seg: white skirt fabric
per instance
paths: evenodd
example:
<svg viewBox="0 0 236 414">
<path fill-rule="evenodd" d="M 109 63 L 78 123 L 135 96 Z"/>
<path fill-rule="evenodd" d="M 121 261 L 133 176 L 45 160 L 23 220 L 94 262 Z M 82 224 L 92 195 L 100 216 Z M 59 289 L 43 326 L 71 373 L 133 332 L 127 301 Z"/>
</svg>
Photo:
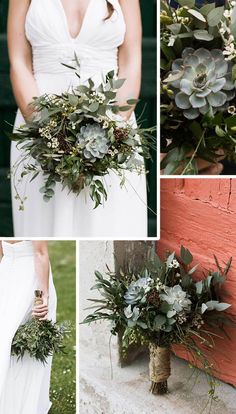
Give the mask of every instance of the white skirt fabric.
<svg viewBox="0 0 236 414">
<path fill-rule="evenodd" d="M 107 15 L 107 0 L 90 0 L 80 32 L 76 38 L 72 38 L 65 13 L 60 0 L 32 0 L 26 17 L 25 28 L 27 38 L 32 48 L 34 77 L 37 85 L 39 95 L 46 93 L 54 93 L 59 94 L 79 84 L 85 84 L 90 76 L 97 86 L 104 80 L 106 74 L 113 69 L 116 74 L 118 68 L 118 49 L 124 40 L 126 28 L 124 16 L 118 0 L 110 0 L 115 9 L 111 19 L 104 19 Z M 47 203 L 43 201 L 43 197 L 39 190 L 44 184 L 44 178 L 42 174 L 30 183 L 30 178 L 25 177 L 23 182 L 19 183 L 21 173 L 20 168 L 16 175 L 15 180 L 21 196 L 26 197 L 24 211 L 19 211 L 19 202 L 15 199 L 16 193 L 12 178 L 12 194 L 14 233 L 15 237 L 73 237 L 96 238 L 100 237 L 117 239 L 128 238 L 143 238 L 147 236 L 147 210 L 146 177 L 133 172 L 127 172 L 125 189 L 120 187 L 120 179 L 112 172 L 105 177 L 105 183 L 108 195 L 108 200 L 94 211 L 94 202 L 91 201 L 87 190 L 83 190 L 79 196 L 70 193 L 59 184 L 55 187 L 55 197 Z M 11 165 L 15 164 L 24 151 L 19 151 L 13 141 L 11 156 Z M 79 77 L 75 76 L 74 71 L 65 67 L 62 63 L 75 67 L 75 54 L 80 64 Z M 25 122 L 23 117 L 18 110 L 15 125 L 15 129 Z"/>
<path fill-rule="evenodd" d="M 0 352 L 0 414 L 47 414 L 51 405 L 49 398 L 50 377 L 52 357 L 50 357 L 45 365 L 27 356 L 20 360 L 11 356 L 11 346 L 12 340 L 19 326 L 24 323 L 31 317 L 34 295 L 34 290 L 38 288 L 38 283 L 35 271 L 32 241 L 24 241 L 13 244 L 3 242 L 3 249 L 4 255 L 0 265 L 0 290 L 1 294 L 0 307 L 0 325 L 1 329 Z M 49 290 L 49 319 L 55 321 L 56 317 L 56 294 L 52 279 L 52 275 L 50 275 Z"/>
</svg>

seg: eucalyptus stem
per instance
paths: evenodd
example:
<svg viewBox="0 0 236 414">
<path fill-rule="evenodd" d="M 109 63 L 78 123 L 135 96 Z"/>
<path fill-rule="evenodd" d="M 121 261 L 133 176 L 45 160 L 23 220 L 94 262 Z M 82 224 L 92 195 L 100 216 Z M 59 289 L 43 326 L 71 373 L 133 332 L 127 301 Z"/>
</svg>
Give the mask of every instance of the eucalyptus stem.
<svg viewBox="0 0 236 414">
<path fill-rule="evenodd" d="M 185 175 L 185 173 L 188 169 L 194 159 L 201 144 L 203 140 L 204 136 L 204 134 L 202 134 L 201 138 L 200 138 L 198 143 L 189 161 L 182 172 L 181 175 Z"/>
</svg>

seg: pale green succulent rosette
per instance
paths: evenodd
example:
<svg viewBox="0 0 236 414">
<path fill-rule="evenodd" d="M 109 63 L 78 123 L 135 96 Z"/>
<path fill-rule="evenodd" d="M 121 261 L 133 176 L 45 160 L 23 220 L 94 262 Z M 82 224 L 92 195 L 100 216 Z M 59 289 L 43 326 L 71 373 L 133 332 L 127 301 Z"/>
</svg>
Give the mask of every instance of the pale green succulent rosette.
<svg viewBox="0 0 236 414">
<path fill-rule="evenodd" d="M 101 159 L 108 153 L 109 147 L 109 141 L 107 137 L 104 129 L 98 124 L 88 124 L 81 127 L 80 131 L 77 136 L 79 147 L 83 152 L 84 157 L 92 162 L 95 162 L 97 158 Z"/>
<path fill-rule="evenodd" d="M 205 115 L 210 111 L 214 114 L 216 111 L 225 110 L 228 104 L 235 96 L 235 87 L 232 78 L 232 64 L 228 61 L 226 61 L 222 51 L 218 49 L 214 49 L 210 51 L 204 48 L 200 48 L 196 50 L 192 48 L 185 48 L 182 54 L 182 58 L 174 60 L 172 67 L 172 71 L 165 80 L 172 89 L 173 87 L 175 104 L 179 109 L 183 110 L 183 114 L 188 120 L 196 119 L 200 114 Z"/>
</svg>

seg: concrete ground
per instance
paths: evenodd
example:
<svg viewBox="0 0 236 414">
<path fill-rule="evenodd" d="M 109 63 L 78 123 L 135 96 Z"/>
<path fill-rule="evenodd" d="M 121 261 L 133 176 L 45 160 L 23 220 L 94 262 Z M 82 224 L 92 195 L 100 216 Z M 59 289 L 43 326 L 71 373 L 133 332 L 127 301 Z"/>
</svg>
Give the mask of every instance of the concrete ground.
<svg viewBox="0 0 236 414">
<path fill-rule="evenodd" d="M 207 393 L 208 385 L 205 376 L 201 371 L 190 369 L 186 362 L 172 355 L 172 374 L 168 382 L 169 386 L 169 393 L 165 396 L 154 396 L 149 393 L 148 358 L 143 356 L 141 360 L 137 361 L 131 366 L 124 368 L 118 367 L 116 339 L 112 340 L 111 352 L 111 356 L 113 368 L 113 380 L 111 377 L 111 367 L 109 349 L 109 337 L 106 332 L 103 336 L 103 343 L 98 343 L 94 338 L 87 341 L 84 330 L 89 329 L 85 326 L 81 327 L 80 344 L 80 414 L 148 414 L 152 413 L 159 414 L 199 414 L 203 413 L 222 414 L 236 414 L 236 390 L 231 386 L 220 382 L 217 388 L 217 394 L 219 397 L 219 402 L 213 402 L 210 412 Z"/>
</svg>

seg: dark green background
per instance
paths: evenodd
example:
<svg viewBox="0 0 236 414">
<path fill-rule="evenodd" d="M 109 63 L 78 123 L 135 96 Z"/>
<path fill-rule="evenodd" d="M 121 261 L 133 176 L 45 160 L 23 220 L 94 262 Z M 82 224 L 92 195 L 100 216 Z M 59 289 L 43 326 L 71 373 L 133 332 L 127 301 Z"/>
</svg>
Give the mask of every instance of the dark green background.
<svg viewBox="0 0 236 414">
<path fill-rule="evenodd" d="M 9 141 L 5 134 L 6 131 L 11 131 L 16 112 L 16 108 L 10 85 L 9 76 L 9 66 L 7 52 L 6 27 L 8 0 L 0 0 L 0 236 L 13 236 L 11 210 L 10 183 L 8 178 L 10 146 Z M 142 101 L 138 106 L 137 111 L 137 115 L 142 112 L 145 104 L 145 110 L 143 117 L 145 126 L 152 126 L 156 124 L 156 0 L 141 0 L 143 23 L 143 72 L 141 97 Z M 150 172 L 149 179 L 149 204 L 152 210 L 156 211 L 156 164 L 154 161 L 147 166 Z M 155 215 L 149 212 L 149 236 L 156 236 L 156 219 Z"/>
</svg>

